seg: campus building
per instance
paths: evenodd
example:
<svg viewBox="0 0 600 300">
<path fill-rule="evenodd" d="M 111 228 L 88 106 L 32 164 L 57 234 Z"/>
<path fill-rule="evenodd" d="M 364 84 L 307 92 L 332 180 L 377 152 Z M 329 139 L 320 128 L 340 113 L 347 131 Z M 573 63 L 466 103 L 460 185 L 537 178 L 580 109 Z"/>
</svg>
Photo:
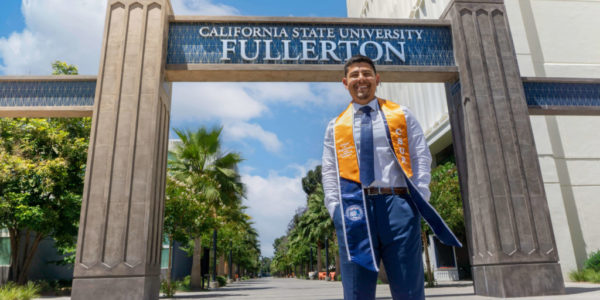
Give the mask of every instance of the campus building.
<svg viewBox="0 0 600 300">
<path fill-rule="evenodd" d="M 597 217 L 600 207 L 600 115 L 569 115 L 563 111 L 541 116 L 530 110 L 530 117 L 540 164 L 563 275 L 566 281 L 570 271 L 581 269 L 588 254 L 600 248 L 600 219 Z M 514 43 L 521 76 L 526 77 L 580 78 L 600 78 L 600 1 L 558 0 L 505 0 L 510 29 Z M 396 101 L 411 108 L 423 126 L 435 165 L 444 162 L 452 152 L 452 139 L 444 84 L 428 83 L 411 84 L 407 83 L 383 83 L 378 90 L 380 97 Z M 444 12 L 451 0 L 347 0 L 348 17 L 373 18 L 385 18 L 438 19 Z M 456 269 L 443 269 L 438 265 L 436 274 L 439 280 L 457 278 Z M 434 257 L 433 264 L 440 260 Z"/>
</svg>

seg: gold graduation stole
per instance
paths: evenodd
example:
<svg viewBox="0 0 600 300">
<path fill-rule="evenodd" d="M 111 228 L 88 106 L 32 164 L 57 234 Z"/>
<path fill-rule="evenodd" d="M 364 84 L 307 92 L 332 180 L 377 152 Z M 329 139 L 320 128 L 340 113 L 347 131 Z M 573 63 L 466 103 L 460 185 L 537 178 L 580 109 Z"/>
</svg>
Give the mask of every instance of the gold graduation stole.
<svg viewBox="0 0 600 300">
<path fill-rule="evenodd" d="M 335 146 L 338 163 L 339 177 L 356 182 L 360 182 L 358 159 L 353 133 L 354 117 L 352 102 L 346 109 L 337 119 L 334 128 Z M 411 178 L 413 174 L 411 166 L 408 141 L 406 120 L 404 112 L 399 104 L 378 98 L 378 102 L 383 115 L 384 124 L 386 125 L 387 136 L 397 160 L 407 177 Z"/>
</svg>

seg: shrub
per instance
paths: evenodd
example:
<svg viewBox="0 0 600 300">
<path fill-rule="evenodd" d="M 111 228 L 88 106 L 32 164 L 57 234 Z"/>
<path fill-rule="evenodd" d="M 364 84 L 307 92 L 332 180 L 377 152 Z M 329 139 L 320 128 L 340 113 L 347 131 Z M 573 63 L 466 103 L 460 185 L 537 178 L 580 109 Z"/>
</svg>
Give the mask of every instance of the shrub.
<svg viewBox="0 0 600 300">
<path fill-rule="evenodd" d="M 0 299 L 5 300 L 28 300 L 39 297 L 39 290 L 40 290 L 39 286 L 32 282 L 28 282 L 27 285 L 19 286 L 12 282 L 8 282 L 8 283 L 1 287 L 0 288 Z"/>
<path fill-rule="evenodd" d="M 177 290 L 182 291 L 190 291 L 191 289 L 190 284 L 191 276 L 189 275 L 185 277 L 184 276 L 183 280 L 177 282 Z"/>
<path fill-rule="evenodd" d="M 174 296 L 176 292 L 177 288 L 177 282 L 173 281 L 170 282 L 166 280 L 162 280 L 161 283 L 161 287 L 160 289 L 163 294 L 167 297 L 170 298 Z"/>
<path fill-rule="evenodd" d="M 597 272 L 600 272 L 600 250 L 597 251 L 592 253 L 591 253 L 584 265 L 584 269 L 591 269 Z"/>
<path fill-rule="evenodd" d="M 574 281 L 581 282 L 587 282 L 600 283 L 600 272 L 595 271 L 592 269 L 583 269 L 585 270 L 578 271 L 574 271 L 570 273 L 569 274 L 569 278 Z"/>
<path fill-rule="evenodd" d="M 573 271 L 569 273 L 569 278 L 573 281 L 577 282 L 581 282 L 585 281 L 584 271 Z"/>
<path fill-rule="evenodd" d="M 219 285 L 219 287 L 221 287 L 226 286 L 227 282 L 227 278 L 223 276 L 217 276 L 216 279 Z"/>
<path fill-rule="evenodd" d="M 72 280 L 41 280 L 35 282 L 39 289 L 39 293 L 43 296 L 63 296 L 70 295 L 72 284 Z"/>
</svg>

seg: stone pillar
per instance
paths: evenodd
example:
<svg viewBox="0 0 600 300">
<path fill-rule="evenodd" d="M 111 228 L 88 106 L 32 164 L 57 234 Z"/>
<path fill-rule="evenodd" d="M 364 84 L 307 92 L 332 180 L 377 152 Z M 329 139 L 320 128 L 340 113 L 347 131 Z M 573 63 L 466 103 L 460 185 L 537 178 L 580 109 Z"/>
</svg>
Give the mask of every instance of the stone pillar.
<svg viewBox="0 0 600 300">
<path fill-rule="evenodd" d="M 454 0 L 450 5 L 446 18 L 451 19 L 455 55 L 460 74 L 460 95 L 456 84 L 454 95 L 449 87 L 448 104 L 461 179 L 475 290 L 478 295 L 502 297 L 538 296 L 564 293 L 564 286 L 540 169 L 523 88 L 503 0 Z"/>
<path fill-rule="evenodd" d="M 166 165 L 170 110 L 171 85 L 163 80 L 165 66 L 169 16 L 173 14 L 168 0 L 109 0 L 97 84 L 77 247 L 73 286 L 72 299 L 157 299 L 160 285 L 160 270 Z"/>
</svg>

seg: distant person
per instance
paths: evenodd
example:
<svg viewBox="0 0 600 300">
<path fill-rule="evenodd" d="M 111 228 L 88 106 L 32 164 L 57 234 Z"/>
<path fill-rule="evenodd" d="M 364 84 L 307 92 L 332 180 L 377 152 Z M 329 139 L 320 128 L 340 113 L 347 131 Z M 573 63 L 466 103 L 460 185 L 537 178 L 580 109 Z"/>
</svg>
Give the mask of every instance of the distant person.
<svg viewBox="0 0 600 300">
<path fill-rule="evenodd" d="M 353 100 L 344 111 L 329 123 L 325 134 L 322 164 L 322 175 L 325 194 L 325 204 L 334 222 L 340 247 L 341 273 L 345 299 L 375 299 L 375 293 L 379 262 L 383 260 L 393 299 L 424 299 L 424 274 L 423 270 L 420 215 L 425 219 L 441 241 L 448 245 L 461 247 L 461 244 L 433 208 L 428 204 L 431 161 L 431 156 L 422 129 L 410 110 L 393 102 L 377 98 L 375 94 L 380 77 L 372 60 L 366 56 L 355 55 L 346 62 L 342 81 Z"/>
</svg>

